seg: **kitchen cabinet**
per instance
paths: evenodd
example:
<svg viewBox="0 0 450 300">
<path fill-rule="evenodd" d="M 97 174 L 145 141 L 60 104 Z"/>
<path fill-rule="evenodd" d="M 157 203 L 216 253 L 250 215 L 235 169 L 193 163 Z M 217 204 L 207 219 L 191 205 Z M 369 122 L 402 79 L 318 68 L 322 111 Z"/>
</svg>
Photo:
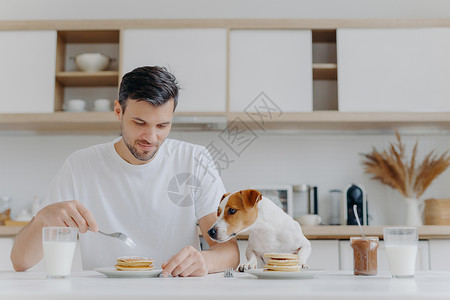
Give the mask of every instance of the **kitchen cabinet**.
<svg viewBox="0 0 450 300">
<path fill-rule="evenodd" d="M 13 238 L 5 237 L 1 238 L 0 239 L 0 271 L 12 271 L 13 267 L 10 259 L 10 255 L 14 240 Z"/>
<path fill-rule="evenodd" d="M 313 269 L 340 270 L 339 244 L 339 240 L 310 240 L 312 248 L 311 254 L 307 262 L 308 266 Z"/>
<path fill-rule="evenodd" d="M 387 130 L 415 127 L 450 130 L 450 114 L 448 104 L 449 89 L 444 82 L 450 76 L 449 60 L 444 56 L 448 51 L 450 23 L 447 19 L 405 20 L 288 19 L 284 20 L 266 19 L 152 20 L 143 20 L 0 21 L 0 40 L 2 45 L 20 45 L 12 49 L 6 46 L 0 49 L 4 62 L 0 71 L 3 90 L 8 92 L 20 90 L 20 101 L 11 102 L 17 95 L 6 94 L 0 101 L 0 130 L 23 130 L 40 133 L 117 134 L 118 126 L 113 114 L 96 112 L 70 113 L 61 111 L 64 101 L 71 98 L 84 98 L 90 100 L 116 97 L 120 75 L 138 65 L 170 61 L 166 66 L 177 75 L 181 83 L 180 102 L 176 115 L 185 117 L 218 115 L 226 118 L 229 124 L 238 118 L 247 126 L 261 129 L 251 112 L 268 112 L 267 107 L 261 109 L 251 103 L 255 100 L 272 100 L 280 109 L 269 118 L 264 118 L 264 129 L 363 130 Z M 106 52 L 116 59 L 108 70 L 94 73 L 78 72 L 69 58 L 81 51 Z M 416 36 L 422 43 L 416 56 L 398 51 L 373 52 L 378 46 L 389 43 L 403 49 L 415 51 L 416 41 L 403 32 L 424 32 Z M 390 112 L 378 107 L 395 94 L 397 99 L 388 103 Z M 402 108 L 399 98 L 406 99 L 409 112 Z M 397 74 L 399 82 L 386 80 L 393 74 Z M 423 56 L 431 53 L 428 64 L 423 64 Z M 392 74 L 380 73 L 380 69 L 393 69 Z M 420 84 L 415 84 L 425 73 L 428 77 Z M 27 67 L 27 72 L 21 74 L 18 65 Z M 375 79 L 383 84 L 371 89 Z M 427 89 L 435 89 L 425 97 L 423 91 Z M 409 85 L 397 94 L 401 84 Z M 424 67 L 419 70 L 416 61 Z M 441 109 L 431 113 L 428 109 Z M 362 73 L 354 74 L 359 67 Z M 380 93 L 389 94 L 380 98 Z M 355 43 L 355 36 L 361 43 Z"/>
<path fill-rule="evenodd" d="M 84 99 L 87 103 L 86 108 L 92 111 L 93 102 L 95 99 L 104 98 L 111 100 L 117 99 L 117 88 L 119 80 L 119 74 L 118 70 L 120 54 L 119 51 L 119 45 L 120 37 L 119 30 L 58 30 L 57 36 L 56 71 L 55 82 L 55 104 L 54 111 L 58 112 L 63 110 L 64 103 L 71 99 Z M 78 70 L 76 65 L 72 58 L 81 53 L 93 53 L 103 53 L 111 58 L 110 66 L 106 70 L 95 72 L 86 72 Z"/>
<path fill-rule="evenodd" d="M 231 30 L 230 35 L 230 111 L 237 112 L 270 112 L 277 114 L 285 112 L 312 112 L 312 34 L 310 30 Z"/>
<path fill-rule="evenodd" d="M 145 65 L 153 65 L 164 66 L 175 75 L 181 87 L 179 94 L 179 105 L 176 111 L 183 112 L 226 112 L 226 76 L 227 72 L 226 53 L 227 30 L 219 28 L 172 29 L 126 29 L 123 33 L 123 45 L 122 66 L 123 74 L 137 67 Z"/>
<path fill-rule="evenodd" d="M 450 111 L 450 86 L 447 80 L 450 76 L 450 61 L 447 56 L 450 51 L 450 28 L 410 28 L 394 29 L 337 29 L 338 59 L 338 94 L 339 110 L 347 112 L 364 111 L 404 111 L 417 112 L 434 111 L 438 112 Z"/>
<path fill-rule="evenodd" d="M 416 271 L 425 271 L 430 270 L 430 259 L 429 242 L 431 241 L 425 240 L 419 240 L 416 261 Z M 353 270 L 353 250 L 351 246 L 349 240 L 342 240 L 339 242 L 340 256 L 340 264 L 341 262 L 340 270 Z M 384 244 L 384 241 L 380 241 L 380 244 L 378 249 L 377 258 L 378 271 L 389 271 L 389 266 L 388 259 Z"/>
<path fill-rule="evenodd" d="M 450 239 L 443 239 L 441 240 L 429 240 L 430 264 L 430 269 L 434 271 L 446 271 L 450 270 L 450 262 L 449 258 L 450 248 Z"/>
<path fill-rule="evenodd" d="M 0 113 L 49 113 L 54 111 L 54 89 L 53 85 L 55 74 L 56 36 L 56 30 L 37 30 L 33 31 L 25 30 L 9 30 L 5 31 L 0 31 L 0 86 L 2 93 L 0 100 Z"/>
</svg>

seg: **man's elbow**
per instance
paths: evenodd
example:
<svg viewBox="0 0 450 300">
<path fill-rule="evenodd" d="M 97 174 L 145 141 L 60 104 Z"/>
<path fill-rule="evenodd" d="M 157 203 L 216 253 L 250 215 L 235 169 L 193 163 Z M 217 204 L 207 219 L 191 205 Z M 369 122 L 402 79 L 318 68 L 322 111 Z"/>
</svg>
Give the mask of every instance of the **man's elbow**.
<svg viewBox="0 0 450 300">
<path fill-rule="evenodd" d="M 26 264 L 26 263 L 22 261 L 18 261 L 13 252 L 12 252 L 10 256 L 10 258 L 13 268 L 16 272 L 22 272 L 27 270 L 32 267 Z"/>
</svg>

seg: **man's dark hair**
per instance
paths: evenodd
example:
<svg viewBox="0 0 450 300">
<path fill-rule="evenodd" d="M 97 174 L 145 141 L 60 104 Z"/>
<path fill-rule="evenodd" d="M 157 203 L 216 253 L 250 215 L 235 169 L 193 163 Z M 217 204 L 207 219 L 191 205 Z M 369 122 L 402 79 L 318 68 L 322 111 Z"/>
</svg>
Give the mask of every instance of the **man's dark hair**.
<svg viewBox="0 0 450 300">
<path fill-rule="evenodd" d="M 161 106 L 171 99 L 174 98 L 174 111 L 178 102 L 178 92 L 179 88 L 175 76 L 167 71 L 166 68 L 157 66 L 144 66 L 135 69 L 125 74 L 122 78 L 119 93 L 119 102 L 124 113 L 128 100 L 145 101 L 155 106 Z"/>
</svg>

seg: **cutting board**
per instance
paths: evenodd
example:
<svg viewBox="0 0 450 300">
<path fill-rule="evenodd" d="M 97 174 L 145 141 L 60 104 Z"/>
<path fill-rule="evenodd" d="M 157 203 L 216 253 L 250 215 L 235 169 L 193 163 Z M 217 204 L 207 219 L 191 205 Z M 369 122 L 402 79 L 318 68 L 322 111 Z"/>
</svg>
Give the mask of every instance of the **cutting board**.
<svg viewBox="0 0 450 300">
<path fill-rule="evenodd" d="M 425 225 L 450 225 L 450 199 L 435 199 L 433 198 L 425 200 L 424 217 L 425 215 Z"/>
</svg>

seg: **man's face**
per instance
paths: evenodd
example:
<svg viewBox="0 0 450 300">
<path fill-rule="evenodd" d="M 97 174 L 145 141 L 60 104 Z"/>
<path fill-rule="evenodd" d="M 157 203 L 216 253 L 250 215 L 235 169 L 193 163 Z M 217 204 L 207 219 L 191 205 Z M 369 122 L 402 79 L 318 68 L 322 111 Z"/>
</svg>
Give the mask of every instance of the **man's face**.
<svg viewBox="0 0 450 300">
<path fill-rule="evenodd" d="M 124 114 L 122 111 L 119 103 L 116 100 L 115 107 L 115 112 L 121 123 L 122 140 L 130 153 L 121 153 L 126 156 L 123 158 L 133 164 L 142 164 L 151 160 L 155 155 L 161 145 L 167 137 L 170 132 L 173 117 L 174 103 L 173 99 L 160 106 L 156 107 L 144 101 L 128 100 Z"/>
</svg>

